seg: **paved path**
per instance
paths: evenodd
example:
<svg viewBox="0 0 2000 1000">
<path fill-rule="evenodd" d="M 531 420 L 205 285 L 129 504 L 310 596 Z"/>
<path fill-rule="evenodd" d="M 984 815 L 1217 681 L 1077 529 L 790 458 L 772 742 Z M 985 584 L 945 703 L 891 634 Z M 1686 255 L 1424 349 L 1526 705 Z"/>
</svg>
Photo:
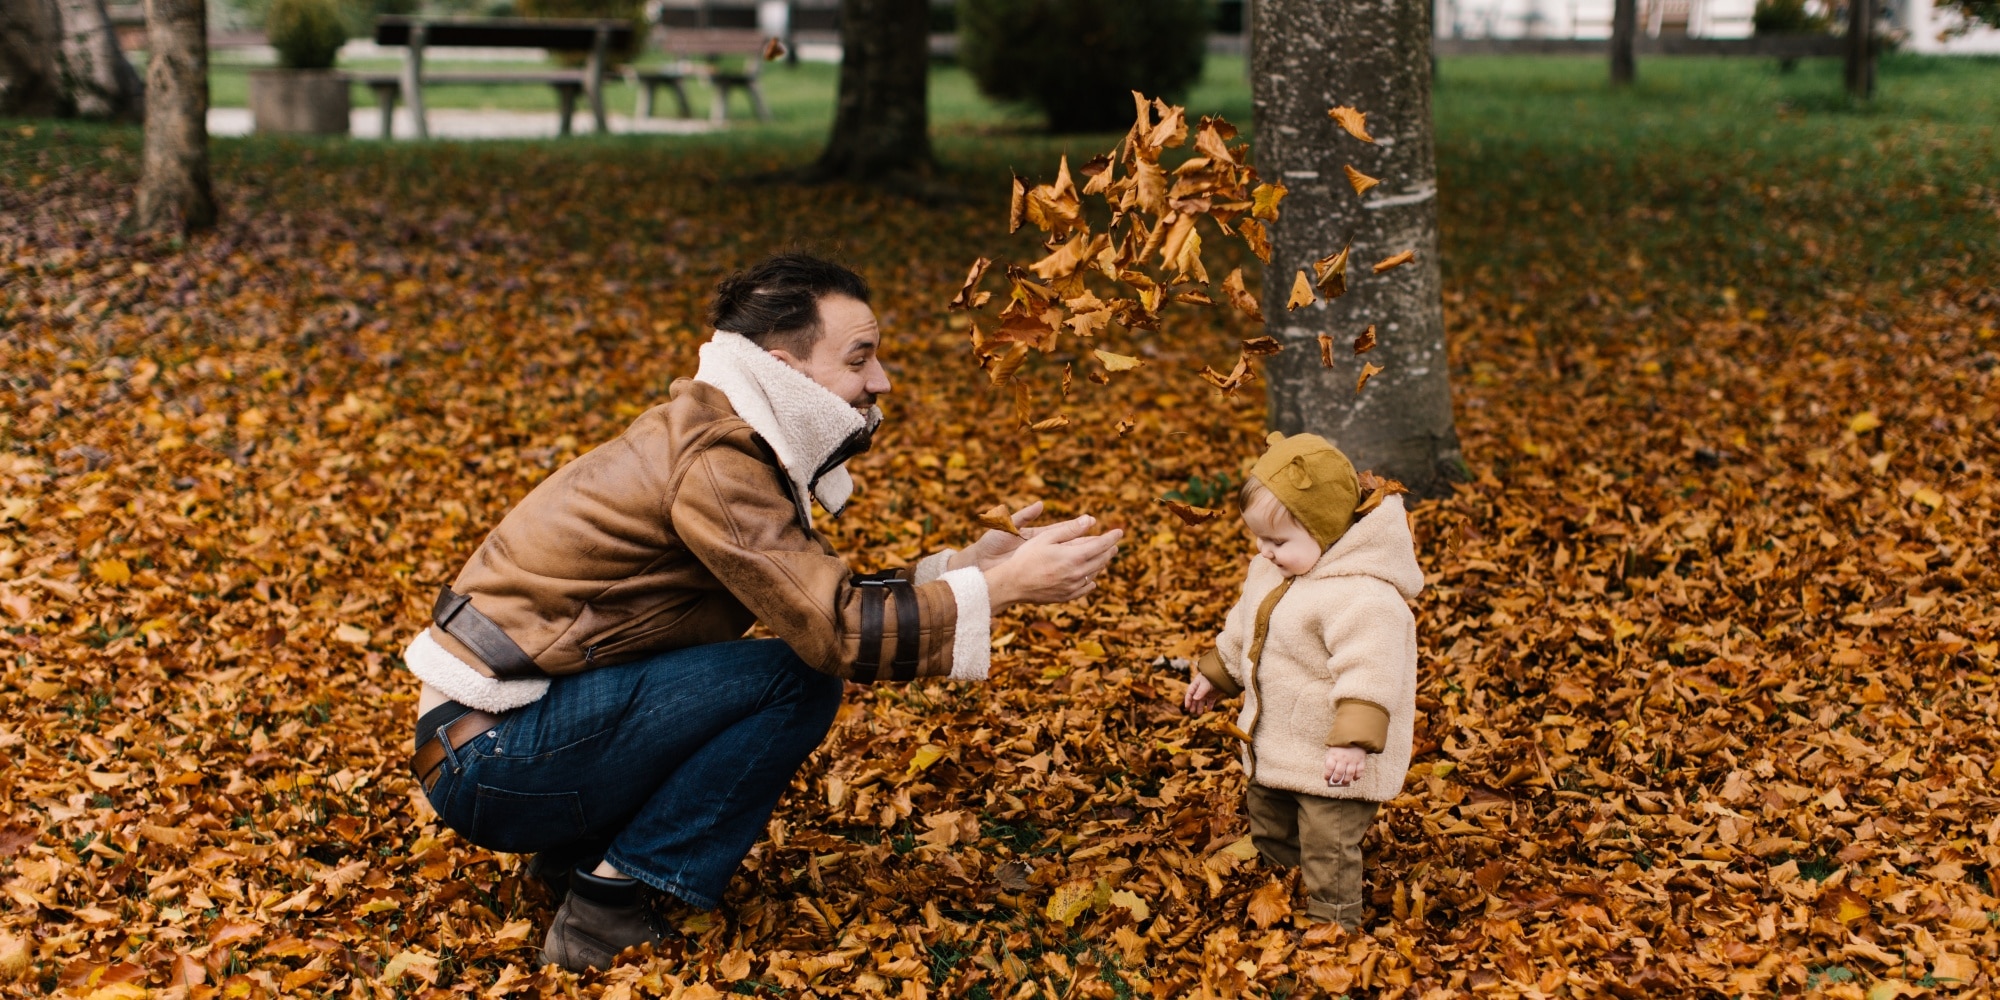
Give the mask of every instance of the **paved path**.
<svg viewBox="0 0 2000 1000">
<path fill-rule="evenodd" d="M 437 139 L 496 139 L 553 138 L 558 136 L 558 116 L 553 110 L 536 112 L 500 110 L 433 108 L 427 114 L 430 136 Z M 717 130 L 720 126 L 703 119 L 657 118 L 640 119 L 612 113 L 609 117 L 610 131 L 615 134 L 698 134 Z M 242 136 L 252 132 L 252 118 L 248 108 L 210 108 L 207 121 L 209 133 L 216 136 Z M 380 112 L 376 107 L 356 107 L 352 112 L 352 135 L 357 138 L 375 139 L 379 136 Z M 391 130 L 398 140 L 414 137 L 414 124 L 407 108 L 397 108 Z M 580 109 L 572 120 L 576 134 L 591 134 L 595 128 L 588 112 Z"/>
</svg>

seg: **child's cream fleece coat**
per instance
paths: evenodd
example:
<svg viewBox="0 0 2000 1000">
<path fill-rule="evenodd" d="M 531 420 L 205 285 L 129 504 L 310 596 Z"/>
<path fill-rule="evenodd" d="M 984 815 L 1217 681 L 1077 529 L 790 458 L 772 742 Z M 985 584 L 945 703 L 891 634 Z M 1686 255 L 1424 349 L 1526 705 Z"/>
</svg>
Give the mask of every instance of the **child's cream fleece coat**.
<svg viewBox="0 0 2000 1000">
<path fill-rule="evenodd" d="M 1260 662 L 1246 664 L 1260 604 L 1286 577 L 1269 559 L 1254 559 L 1241 597 L 1229 613 L 1216 645 L 1223 666 L 1245 691 L 1239 726 L 1253 738 L 1243 757 L 1251 781 L 1264 786 L 1326 797 L 1387 801 L 1401 792 L 1412 752 L 1418 646 L 1413 615 L 1406 601 L 1417 596 L 1424 583 L 1401 498 L 1393 495 L 1351 527 L 1308 572 L 1295 579 L 1272 610 Z M 1387 714 L 1388 724 L 1382 751 L 1368 754 L 1361 778 L 1346 786 L 1329 787 L 1324 780 L 1324 760 L 1337 709 L 1342 701 L 1368 702 Z"/>
</svg>

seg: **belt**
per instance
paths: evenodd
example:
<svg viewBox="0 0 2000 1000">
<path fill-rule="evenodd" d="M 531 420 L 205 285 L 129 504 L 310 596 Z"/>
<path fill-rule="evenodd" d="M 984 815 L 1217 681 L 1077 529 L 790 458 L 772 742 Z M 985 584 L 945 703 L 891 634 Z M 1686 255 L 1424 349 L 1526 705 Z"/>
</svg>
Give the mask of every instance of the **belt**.
<svg viewBox="0 0 2000 1000">
<path fill-rule="evenodd" d="M 446 743 L 454 750 L 478 735 L 491 729 L 501 721 L 501 716 L 471 709 L 467 709 L 449 723 L 437 727 L 419 743 L 410 761 L 411 772 L 427 795 L 441 776 L 446 757 Z"/>
</svg>

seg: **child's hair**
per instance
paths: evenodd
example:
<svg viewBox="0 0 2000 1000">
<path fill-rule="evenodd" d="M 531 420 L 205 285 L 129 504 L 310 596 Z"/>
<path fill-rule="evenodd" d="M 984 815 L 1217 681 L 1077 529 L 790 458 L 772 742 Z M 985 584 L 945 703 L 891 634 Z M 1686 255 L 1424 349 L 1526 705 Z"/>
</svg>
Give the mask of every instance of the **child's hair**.
<svg viewBox="0 0 2000 1000">
<path fill-rule="evenodd" d="M 1275 509 L 1275 516 L 1282 521 L 1296 522 L 1297 518 L 1264 483 L 1254 476 L 1249 476 L 1240 490 L 1238 497 L 1242 512 L 1247 514 L 1254 509 L 1265 510 Z"/>
</svg>

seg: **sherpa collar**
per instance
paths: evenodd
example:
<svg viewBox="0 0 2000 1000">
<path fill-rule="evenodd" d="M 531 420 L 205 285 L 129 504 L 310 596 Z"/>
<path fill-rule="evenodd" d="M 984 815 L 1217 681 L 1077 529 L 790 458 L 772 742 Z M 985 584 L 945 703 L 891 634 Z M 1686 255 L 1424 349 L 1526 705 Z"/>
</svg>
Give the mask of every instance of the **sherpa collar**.
<svg viewBox="0 0 2000 1000">
<path fill-rule="evenodd" d="M 698 370 L 693 378 L 721 390 L 734 410 L 770 445 L 800 496 L 811 494 L 829 514 L 839 516 L 854 491 L 841 451 L 858 438 L 863 441 L 882 421 L 881 411 L 873 406 L 865 416 L 832 392 L 740 334 L 718 330 L 700 349 Z"/>
</svg>

